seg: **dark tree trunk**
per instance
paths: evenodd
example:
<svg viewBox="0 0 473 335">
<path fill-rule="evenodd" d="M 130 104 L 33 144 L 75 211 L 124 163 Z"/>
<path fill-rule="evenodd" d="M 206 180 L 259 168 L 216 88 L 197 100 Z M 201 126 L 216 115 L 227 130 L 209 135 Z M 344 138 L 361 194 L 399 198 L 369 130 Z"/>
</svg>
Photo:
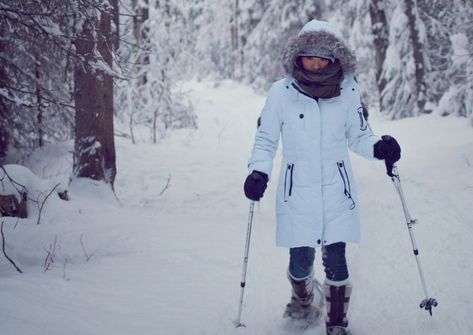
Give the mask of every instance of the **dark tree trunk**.
<svg viewBox="0 0 473 335">
<path fill-rule="evenodd" d="M 134 10 L 133 27 L 133 34 L 137 45 L 142 47 L 143 45 L 147 45 L 149 37 L 149 28 L 145 24 L 149 17 L 149 7 L 148 0 L 139 1 L 137 0 L 132 0 L 132 5 Z M 142 51 L 138 61 L 137 68 L 138 73 L 142 72 L 142 68 L 146 67 L 149 63 L 149 57 L 146 51 Z M 144 85 L 148 82 L 146 72 L 141 73 L 139 81 L 140 85 Z"/>
<path fill-rule="evenodd" d="M 148 0 L 144 0 L 140 1 L 136 0 L 132 0 L 132 6 L 134 11 L 133 24 L 133 35 L 135 39 L 137 45 L 142 47 L 148 43 L 149 35 L 149 28 L 145 24 L 149 17 L 149 5 Z M 138 60 L 137 71 L 139 74 L 142 70 L 142 68 L 149 64 L 149 57 L 146 51 L 141 51 L 141 54 Z M 139 81 L 140 85 L 144 85 L 148 82 L 146 72 L 141 73 Z"/>
<path fill-rule="evenodd" d="M 424 109 L 426 101 L 425 67 L 423 44 L 420 38 L 420 34 L 418 29 L 420 22 L 416 0 L 405 0 L 406 11 L 406 15 L 408 19 L 408 28 L 409 28 L 413 51 L 413 55 L 415 66 L 415 76 L 416 100 L 419 113 L 425 113 Z"/>
<path fill-rule="evenodd" d="M 120 29 L 119 22 L 120 24 L 119 17 L 119 1 L 117 0 L 110 0 L 110 4 L 112 8 L 112 23 L 113 21 L 112 38 L 113 50 L 115 51 L 119 49 L 120 43 Z"/>
<path fill-rule="evenodd" d="M 36 87 L 35 94 L 36 92 L 37 113 L 38 145 L 39 147 L 43 147 L 44 143 L 43 139 L 44 135 L 43 128 L 43 117 L 42 100 L 41 91 L 39 83 L 41 82 L 41 73 L 40 75 L 41 64 L 38 55 L 35 55 L 35 71 Z"/>
<path fill-rule="evenodd" d="M 77 55 L 84 60 L 76 64 L 74 73 L 76 114 L 75 119 L 75 142 L 74 175 L 78 177 L 85 177 L 105 181 L 113 186 L 116 173 L 113 122 L 113 80 L 110 74 L 101 69 L 91 67 L 91 63 L 98 60 L 94 52 L 94 48 L 98 51 L 100 59 L 111 67 L 112 63 L 111 42 L 111 13 L 102 11 L 99 17 L 87 17 L 81 31 L 75 41 Z"/>
<path fill-rule="evenodd" d="M 0 164 L 2 164 L 7 152 L 9 140 L 9 135 L 6 129 L 7 121 L 7 116 L 8 110 L 6 105 L 3 100 L 3 98 L 0 98 Z M 0 84 L 0 88 L 2 87 Z"/>
<path fill-rule="evenodd" d="M 4 97 L 0 95 L 0 164 L 1 164 L 6 155 L 9 141 L 9 134 L 7 130 L 9 124 L 8 119 L 9 111 Z M 9 85 L 9 80 L 7 72 L 2 62 L 0 65 L 0 89 L 5 89 L 6 90 Z M 7 53 L 7 46 L 3 37 L 0 41 L 0 53 Z M 6 26 L 1 24 L 0 25 L 0 36 L 5 36 Z"/>
<path fill-rule="evenodd" d="M 387 49 L 389 45 L 389 30 L 386 15 L 384 10 L 385 6 L 384 0 L 371 0 L 369 4 L 369 9 L 371 21 L 371 27 L 374 38 L 373 42 L 375 49 L 375 67 L 376 65 L 375 73 L 378 87 L 380 94 L 384 89 L 386 85 L 386 79 L 381 77 Z"/>
</svg>

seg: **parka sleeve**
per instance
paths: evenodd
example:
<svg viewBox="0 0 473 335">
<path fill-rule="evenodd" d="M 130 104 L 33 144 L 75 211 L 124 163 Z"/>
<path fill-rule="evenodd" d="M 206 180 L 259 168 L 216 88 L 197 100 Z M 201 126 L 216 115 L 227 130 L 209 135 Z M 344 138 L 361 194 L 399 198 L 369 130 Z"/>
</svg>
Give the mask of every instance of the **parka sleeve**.
<svg viewBox="0 0 473 335">
<path fill-rule="evenodd" d="M 276 95 L 277 88 L 273 85 L 269 91 L 267 97 L 265 104 L 261 112 L 255 137 L 255 140 L 251 155 L 248 164 L 249 174 L 255 170 L 265 173 L 270 180 L 273 164 L 273 160 L 277 150 L 280 136 L 280 132 L 281 126 L 279 114 L 280 114 L 280 107 L 277 102 L 279 97 Z"/>
<path fill-rule="evenodd" d="M 362 107 L 358 85 L 353 78 L 347 88 L 350 94 L 346 124 L 346 136 L 350 150 L 368 159 L 375 160 L 374 153 L 374 144 L 378 142 L 381 139 L 373 133 L 365 115 L 363 105 Z"/>
</svg>

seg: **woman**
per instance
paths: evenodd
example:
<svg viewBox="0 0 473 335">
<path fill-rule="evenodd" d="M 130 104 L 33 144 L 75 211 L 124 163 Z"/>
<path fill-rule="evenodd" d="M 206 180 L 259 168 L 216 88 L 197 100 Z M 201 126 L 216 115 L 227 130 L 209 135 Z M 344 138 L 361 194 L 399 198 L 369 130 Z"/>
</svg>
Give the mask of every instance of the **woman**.
<svg viewBox="0 0 473 335">
<path fill-rule="evenodd" d="M 305 318 L 318 311 L 314 307 L 314 287 L 317 283 L 313 277 L 313 265 L 316 247 L 321 247 L 326 277 L 323 286 L 327 309 L 326 322 L 327 335 L 348 334 L 346 314 L 352 287 L 350 282 L 345 255 L 346 242 L 359 242 L 360 234 L 357 195 L 347 148 L 368 159 L 384 159 L 389 173 L 392 166 L 400 157 L 400 148 L 395 139 L 389 136 L 378 137 L 373 134 L 364 115 L 357 83 L 354 78 L 356 61 L 352 53 L 336 35 L 327 22 L 312 20 L 305 25 L 297 36 L 290 40 L 283 54 L 283 62 L 287 77 L 272 84 L 260 117 L 254 145 L 249 164 L 249 174 L 245 182 L 244 191 L 249 199 L 257 201 L 262 197 L 272 171 L 273 159 L 281 136 L 283 145 L 283 157 L 276 198 L 277 226 L 277 245 L 290 248 L 288 275 L 292 288 L 291 300 L 286 309 L 285 315 L 295 318 Z"/>
</svg>

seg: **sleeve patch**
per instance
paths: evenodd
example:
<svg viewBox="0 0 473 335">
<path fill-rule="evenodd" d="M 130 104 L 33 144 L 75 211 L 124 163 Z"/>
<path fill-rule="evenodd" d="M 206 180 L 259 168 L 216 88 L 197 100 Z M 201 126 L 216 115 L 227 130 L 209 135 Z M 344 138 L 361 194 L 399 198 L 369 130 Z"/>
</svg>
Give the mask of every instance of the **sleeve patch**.
<svg viewBox="0 0 473 335">
<path fill-rule="evenodd" d="M 360 121 L 360 129 L 361 131 L 365 131 L 368 127 L 367 116 L 368 118 L 368 113 L 367 109 L 363 106 L 360 106 L 357 111 Z"/>
</svg>

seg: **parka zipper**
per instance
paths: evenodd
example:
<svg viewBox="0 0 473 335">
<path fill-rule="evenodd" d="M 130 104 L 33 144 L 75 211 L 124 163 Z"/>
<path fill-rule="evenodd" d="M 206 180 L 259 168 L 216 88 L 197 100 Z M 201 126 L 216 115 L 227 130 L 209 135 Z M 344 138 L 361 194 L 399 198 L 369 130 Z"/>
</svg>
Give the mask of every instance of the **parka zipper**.
<svg viewBox="0 0 473 335">
<path fill-rule="evenodd" d="M 349 178 L 346 170 L 344 160 L 337 162 L 337 166 L 342 180 L 344 185 L 344 194 L 352 203 L 350 206 L 350 210 L 354 209 L 356 205 L 352 197 L 351 192 L 351 187 Z"/>
<path fill-rule="evenodd" d="M 289 197 L 292 195 L 293 180 L 293 176 L 294 164 L 287 164 L 286 172 L 285 173 L 284 192 L 284 201 L 287 202 Z M 289 181 L 288 179 L 289 176 Z"/>
</svg>

